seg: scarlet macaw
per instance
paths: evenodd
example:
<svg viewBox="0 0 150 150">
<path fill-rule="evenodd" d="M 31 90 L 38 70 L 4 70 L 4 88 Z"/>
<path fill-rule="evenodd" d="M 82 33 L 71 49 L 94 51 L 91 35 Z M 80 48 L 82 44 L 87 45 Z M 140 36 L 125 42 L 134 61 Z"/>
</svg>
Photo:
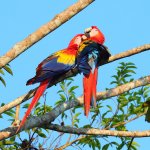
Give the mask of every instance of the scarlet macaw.
<svg viewBox="0 0 150 150">
<path fill-rule="evenodd" d="M 84 94 L 84 112 L 86 116 L 88 116 L 90 108 L 90 104 L 95 107 L 96 107 L 96 91 L 98 72 L 98 67 L 102 61 L 107 61 L 110 55 L 105 46 L 101 45 L 104 43 L 105 39 L 104 35 L 103 34 L 96 26 L 93 26 L 85 30 L 85 35 L 87 36 L 87 40 L 84 40 L 80 46 L 78 50 L 77 62 L 78 70 L 84 74 L 83 82 Z"/>
<path fill-rule="evenodd" d="M 53 54 L 48 57 L 39 64 L 36 70 L 36 76 L 28 80 L 26 84 L 29 85 L 40 82 L 40 84 L 28 109 L 25 114 L 25 115 L 22 120 L 19 127 L 18 126 L 17 133 L 24 124 L 27 118 L 30 114 L 32 109 L 34 108 L 37 103 L 39 99 L 42 95 L 48 86 L 50 82 L 59 77 L 70 70 L 75 66 L 76 57 L 78 48 L 82 40 L 82 38 L 83 34 L 78 34 L 71 40 L 68 46 L 68 47 Z"/>
</svg>

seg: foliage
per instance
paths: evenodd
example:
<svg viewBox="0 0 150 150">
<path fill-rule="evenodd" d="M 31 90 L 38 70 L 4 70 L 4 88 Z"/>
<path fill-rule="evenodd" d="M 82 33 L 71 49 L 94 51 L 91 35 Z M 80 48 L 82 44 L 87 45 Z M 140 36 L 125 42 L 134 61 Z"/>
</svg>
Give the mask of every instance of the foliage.
<svg viewBox="0 0 150 150">
<path fill-rule="evenodd" d="M 83 123 L 83 107 L 79 106 L 73 108 L 61 114 L 56 120 L 57 124 L 79 128 L 81 127 L 88 128 L 93 128 L 108 129 L 113 129 L 123 131 L 129 130 L 128 124 L 146 111 L 146 106 L 150 104 L 145 102 L 150 100 L 149 94 L 150 92 L 149 86 L 145 86 L 124 93 L 113 98 L 109 99 L 105 99 L 97 102 L 97 108 L 91 108 L 91 112 L 89 117 Z M 136 142 L 134 138 L 123 137 L 111 138 L 107 136 L 96 136 L 92 135 L 90 136 L 86 136 L 67 134 L 52 131 L 39 128 L 35 128 L 24 132 L 28 135 L 28 139 L 23 139 L 20 134 L 6 140 L 0 142 L 0 149 L 19 149 L 26 145 L 25 149 L 34 148 L 41 149 L 45 147 L 48 149 L 54 149 L 64 144 L 74 141 L 71 145 L 74 149 L 85 149 L 102 150 L 115 149 L 119 150 L 124 149 L 136 150 L 140 146 Z M 112 80 L 110 84 L 115 87 L 129 82 L 134 80 L 134 76 L 136 73 L 136 65 L 130 62 L 127 63 L 123 62 L 119 64 L 116 70 L 116 74 L 112 76 Z M 59 105 L 67 101 L 73 101 L 76 97 L 76 91 L 79 87 L 74 85 L 74 81 L 72 78 L 68 78 L 68 79 L 60 83 L 60 90 L 58 90 L 59 99 L 55 103 L 54 107 Z M 44 98 L 44 104 L 38 103 L 35 108 L 31 116 L 36 115 L 38 116 L 46 113 L 52 110 L 52 107 L 47 105 L 46 102 L 47 98 L 45 93 Z M 0 116 L 3 117 L 5 115 L 9 116 L 9 120 L 14 121 L 15 111 L 12 109 Z M 26 110 L 29 104 L 25 104 L 23 107 Z"/>
<path fill-rule="evenodd" d="M 145 108 L 143 106 L 143 102 L 145 102 L 149 97 L 149 86 L 145 86 L 145 87 L 140 88 L 126 92 L 114 98 L 114 103 L 112 103 L 112 99 L 104 100 L 102 103 L 101 101 L 97 103 L 98 105 L 97 107 L 101 109 L 92 109 L 93 114 L 92 115 L 92 122 L 93 126 L 91 127 L 95 127 L 95 122 L 100 124 L 96 127 L 98 128 L 105 129 L 113 129 L 124 131 L 128 130 L 127 123 L 127 121 L 132 121 L 132 119 L 141 114 L 145 112 Z M 109 137 L 98 137 L 104 140 L 102 141 L 105 141 L 98 144 L 94 143 L 96 142 L 91 138 L 95 138 L 95 136 L 89 136 L 87 139 L 87 137 L 84 138 L 77 143 L 83 145 L 83 146 L 88 145 L 93 149 L 97 148 L 98 149 L 106 150 L 114 147 L 118 150 L 123 149 L 123 148 L 128 149 L 129 145 L 131 150 L 136 150 L 139 145 L 134 140 L 133 142 L 131 138 L 126 137 L 118 138 L 117 143 L 115 139 L 113 137 L 111 143 Z M 136 67 L 132 62 L 126 63 L 122 62 L 117 68 L 116 70 L 116 74 L 112 76 L 113 81 L 110 84 L 117 86 L 127 83 L 134 80 L 133 75 L 137 73 L 135 71 Z M 101 148 L 97 147 L 101 144 Z M 86 140 L 89 139 L 90 143 Z M 95 145 L 95 148 L 93 148 L 93 145 Z M 107 143 L 103 145 L 102 143 Z"/>
<path fill-rule="evenodd" d="M 1 69 L 0 70 L 0 81 L 5 87 L 6 85 L 6 83 L 3 77 L 1 77 L 5 75 L 5 71 L 10 74 L 13 75 L 13 73 L 9 65 L 9 64 L 5 66 Z"/>
</svg>

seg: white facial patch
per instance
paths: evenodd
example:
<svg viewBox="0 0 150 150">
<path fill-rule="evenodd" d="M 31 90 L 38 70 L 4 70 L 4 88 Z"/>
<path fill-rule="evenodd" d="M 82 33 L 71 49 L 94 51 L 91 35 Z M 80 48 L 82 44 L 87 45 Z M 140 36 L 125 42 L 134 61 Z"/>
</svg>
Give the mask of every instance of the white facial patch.
<svg viewBox="0 0 150 150">
<path fill-rule="evenodd" d="M 86 28 L 84 32 L 87 33 L 85 32 L 90 32 L 92 29 L 92 27 L 88 27 L 90 28 Z"/>
</svg>

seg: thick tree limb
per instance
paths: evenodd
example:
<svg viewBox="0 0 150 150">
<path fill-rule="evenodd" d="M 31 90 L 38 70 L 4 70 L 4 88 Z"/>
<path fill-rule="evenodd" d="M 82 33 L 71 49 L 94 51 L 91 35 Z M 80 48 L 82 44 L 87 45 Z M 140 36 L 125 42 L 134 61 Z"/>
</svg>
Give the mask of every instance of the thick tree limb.
<svg viewBox="0 0 150 150">
<path fill-rule="evenodd" d="M 66 126 L 61 126 L 56 124 L 44 125 L 44 124 L 41 126 L 38 127 L 44 127 L 44 128 L 60 132 L 67 133 L 82 135 L 95 135 L 108 136 L 125 137 L 134 137 L 138 138 L 143 137 L 150 137 L 150 130 L 142 131 L 124 131 L 108 130 L 103 130 L 95 128 L 77 128 Z M 0 132 L 0 140 L 2 140 L 12 136 L 16 134 L 16 128 L 14 127 L 10 127 Z"/>
<path fill-rule="evenodd" d="M 23 94 L 25 95 L 19 97 L 11 102 L 7 104 L 2 107 L 0 107 L 0 114 L 1 114 L 6 111 L 24 102 L 33 97 L 35 92 L 37 88 L 36 88 L 32 90 L 30 90 L 27 94 Z M 137 54 L 141 52 L 143 52 L 150 49 L 150 44 L 145 44 L 145 45 L 135 48 L 126 51 L 115 55 L 110 57 L 108 63 L 125 57 L 129 57 L 129 56 Z M 53 82 L 49 87 L 54 85 L 63 80 L 69 77 L 75 76 L 78 72 L 77 68 L 75 68 L 69 72 L 65 74 L 61 77 L 56 80 L 58 81 Z M 98 95 L 98 99 L 102 99 L 99 97 L 105 98 L 102 95 L 109 93 L 108 94 L 110 93 L 106 92 L 102 92 L 101 94 L 101 91 Z M 139 84 L 139 86 L 143 86 L 147 84 L 149 84 L 149 79 L 141 78 L 141 80 L 139 81 L 143 80 L 147 80 L 145 81 L 146 83 L 142 85 L 143 84 Z M 133 81 L 133 83 L 130 88 L 130 89 L 127 90 L 133 89 L 132 88 L 135 83 Z M 149 78 L 149 76 L 146 77 Z M 127 87 L 127 86 L 128 85 L 124 86 Z M 122 90 L 121 87 L 120 90 Z M 136 83 L 137 84 L 138 80 Z M 101 65 L 103 65 L 102 63 Z M 143 82 L 141 82 L 139 82 L 141 83 Z M 136 89 L 136 86 L 135 87 Z"/>
<path fill-rule="evenodd" d="M 3 67 L 22 53 L 34 44 L 40 40 L 48 34 L 57 28 L 70 19 L 86 7 L 95 0 L 79 0 L 79 1 L 68 8 L 59 14 L 54 17 L 51 21 L 47 23 L 42 26 L 37 30 L 33 33 L 31 34 L 23 40 L 24 41 L 19 42 L 12 47 L 4 56 L 0 57 L 0 70 Z"/>
</svg>

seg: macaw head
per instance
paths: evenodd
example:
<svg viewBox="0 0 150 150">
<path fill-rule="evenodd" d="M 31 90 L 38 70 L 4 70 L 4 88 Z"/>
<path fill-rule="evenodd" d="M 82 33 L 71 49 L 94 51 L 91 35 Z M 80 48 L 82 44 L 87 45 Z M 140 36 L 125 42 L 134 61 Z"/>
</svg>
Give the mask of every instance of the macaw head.
<svg viewBox="0 0 150 150">
<path fill-rule="evenodd" d="M 85 35 L 87 38 L 92 40 L 100 44 L 103 44 L 105 40 L 105 38 L 102 32 L 95 26 L 91 26 L 90 28 L 85 29 Z"/>
<path fill-rule="evenodd" d="M 81 43 L 83 40 L 83 36 L 86 36 L 83 34 L 78 34 L 75 36 L 74 37 L 70 42 L 68 46 L 69 47 L 74 47 L 78 48 Z"/>
</svg>

